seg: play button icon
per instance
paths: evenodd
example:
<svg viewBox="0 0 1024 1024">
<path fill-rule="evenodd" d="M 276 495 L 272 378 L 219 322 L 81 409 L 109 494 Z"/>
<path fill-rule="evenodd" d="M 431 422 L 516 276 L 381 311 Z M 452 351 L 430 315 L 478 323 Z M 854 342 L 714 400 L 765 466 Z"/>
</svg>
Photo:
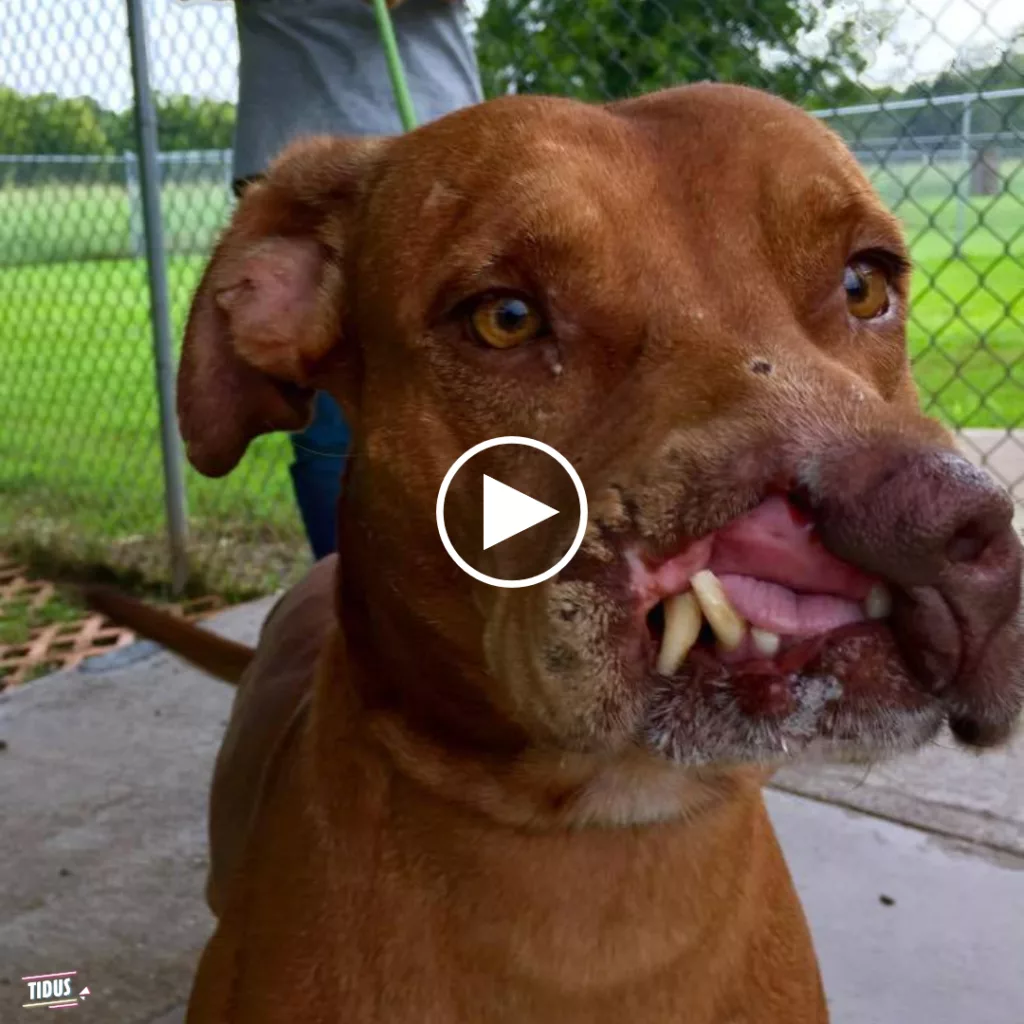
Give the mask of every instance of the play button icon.
<svg viewBox="0 0 1024 1024">
<path fill-rule="evenodd" d="M 436 516 L 441 541 L 455 562 L 478 581 L 505 588 L 520 588 L 540 583 L 558 573 L 578 551 L 587 527 L 587 501 L 582 481 L 569 461 L 554 448 L 530 438 L 508 435 L 480 443 L 462 454 L 446 473 L 437 497 Z M 507 479 L 529 482 L 513 487 Z"/>
<path fill-rule="evenodd" d="M 557 514 L 558 510 L 485 474 L 483 478 L 483 551 Z"/>
</svg>

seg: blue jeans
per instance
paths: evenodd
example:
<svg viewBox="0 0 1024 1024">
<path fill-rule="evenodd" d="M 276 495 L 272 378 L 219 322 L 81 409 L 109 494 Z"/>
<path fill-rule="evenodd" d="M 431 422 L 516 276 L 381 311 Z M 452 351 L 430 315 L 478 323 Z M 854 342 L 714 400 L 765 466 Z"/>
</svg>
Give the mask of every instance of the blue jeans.
<svg viewBox="0 0 1024 1024">
<path fill-rule="evenodd" d="M 341 477 L 350 441 L 350 431 L 336 402 L 326 393 L 318 392 L 315 400 L 313 421 L 305 431 L 291 436 L 294 460 L 290 468 L 294 491 L 309 542 L 316 561 L 336 550 L 337 506 L 341 491 Z"/>
</svg>

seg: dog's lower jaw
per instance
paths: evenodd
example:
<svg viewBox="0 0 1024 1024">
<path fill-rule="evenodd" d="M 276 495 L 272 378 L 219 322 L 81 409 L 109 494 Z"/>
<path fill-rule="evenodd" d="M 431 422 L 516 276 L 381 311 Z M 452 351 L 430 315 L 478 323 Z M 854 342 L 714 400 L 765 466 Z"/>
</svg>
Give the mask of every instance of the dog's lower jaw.
<svg viewBox="0 0 1024 1024">
<path fill-rule="evenodd" d="M 840 684 L 833 678 L 805 676 L 788 683 L 795 695 L 796 708 L 790 716 L 781 720 L 751 716 L 743 710 L 733 696 L 724 690 L 714 707 L 687 694 L 665 688 L 655 702 L 645 733 L 651 747 L 676 764 L 688 766 L 743 764 L 755 763 L 772 769 L 794 760 L 867 763 L 914 751 L 930 741 L 941 728 L 946 712 L 935 701 L 916 708 L 878 708 L 872 713 L 851 713 L 840 708 L 829 710 L 828 705 Z M 829 734 L 824 736 L 817 726 L 822 719 L 828 722 Z"/>
</svg>

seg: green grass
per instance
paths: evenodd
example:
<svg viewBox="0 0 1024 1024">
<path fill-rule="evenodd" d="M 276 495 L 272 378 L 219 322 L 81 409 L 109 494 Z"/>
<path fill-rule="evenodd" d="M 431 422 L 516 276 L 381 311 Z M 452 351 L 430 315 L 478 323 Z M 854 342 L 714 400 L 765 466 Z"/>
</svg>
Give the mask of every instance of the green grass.
<svg viewBox="0 0 1024 1024">
<path fill-rule="evenodd" d="M 990 198 L 971 197 L 963 208 L 959 230 L 964 241 L 959 257 L 953 244 L 958 235 L 958 204 L 952 187 L 963 167 L 951 164 L 920 168 L 878 169 L 872 176 L 878 191 L 904 223 L 915 264 L 909 335 L 915 378 L 927 410 L 955 427 L 1024 427 L 1024 165 L 1005 162 L 1000 170 L 1009 179 L 1002 195 Z"/>
<path fill-rule="evenodd" d="M 116 188 L 0 190 L 0 537 L 9 545 L 70 552 L 108 564 L 129 566 L 153 578 L 164 578 L 163 493 L 144 263 L 130 259 L 82 261 L 81 256 L 123 250 L 129 241 L 126 199 Z M 965 241 L 960 255 L 955 254 L 956 204 L 943 169 L 901 168 L 898 175 L 876 171 L 876 186 L 906 225 L 916 265 L 910 338 L 916 378 L 928 409 L 954 426 L 1024 427 L 1024 169 L 1018 167 L 1001 197 L 971 200 L 964 221 Z M 287 474 L 287 440 L 274 436 L 256 441 L 238 473 L 223 481 L 208 481 L 189 470 L 187 484 L 196 558 L 207 579 L 245 589 L 266 589 L 301 561 L 301 535 Z M 168 238 L 174 248 L 206 247 L 229 208 L 225 190 L 207 186 L 181 186 L 164 190 Z M 175 256 L 170 263 L 175 325 L 178 334 L 202 265 L 201 257 Z M 30 258 L 34 265 L 3 266 Z"/>
<path fill-rule="evenodd" d="M 145 270 L 142 261 L 98 261 L 0 269 L 0 529 L 5 546 L 67 549 L 69 557 L 137 569 L 146 576 L 165 576 L 163 487 Z M 256 440 L 238 472 L 225 481 L 210 481 L 188 469 L 186 483 L 197 562 L 206 576 L 222 584 L 227 579 L 242 591 L 273 585 L 300 547 L 300 532 L 287 474 L 287 438 L 276 436 Z M 170 266 L 176 332 L 179 336 L 189 299 L 203 265 L 200 258 L 175 258 Z"/>
<path fill-rule="evenodd" d="M 0 621 L 0 646 L 23 644 L 30 639 L 32 630 L 56 623 L 73 622 L 82 617 L 82 610 L 59 596 L 52 596 L 39 607 L 32 608 L 28 600 L 12 602 L 5 606 L 3 617 Z"/>
<path fill-rule="evenodd" d="M 120 186 L 97 184 L 0 188 L 0 267 L 136 256 L 127 190 Z M 230 210 L 231 196 L 225 183 L 167 184 L 161 194 L 165 242 L 171 252 L 206 252 Z M 133 232 L 137 238 L 142 226 L 137 222 Z"/>
<path fill-rule="evenodd" d="M 0 649 L 6 646 L 16 646 L 29 643 L 33 631 L 57 623 L 74 622 L 82 617 L 82 609 L 69 602 L 59 595 L 53 595 L 37 607 L 32 607 L 28 600 L 10 602 L 3 606 L 0 622 Z M 27 674 L 26 682 L 53 671 L 60 666 L 58 661 L 37 663 Z M 0 689 L 10 672 L 0 668 Z"/>
</svg>

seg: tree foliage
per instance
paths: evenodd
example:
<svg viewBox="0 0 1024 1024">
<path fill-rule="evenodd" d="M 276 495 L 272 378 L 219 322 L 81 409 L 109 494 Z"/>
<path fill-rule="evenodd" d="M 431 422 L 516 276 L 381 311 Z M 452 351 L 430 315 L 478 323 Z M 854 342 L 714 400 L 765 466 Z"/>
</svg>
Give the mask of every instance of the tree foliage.
<svg viewBox="0 0 1024 1024">
<path fill-rule="evenodd" d="M 941 96 L 969 91 L 1014 88 L 1024 85 L 1024 37 L 1019 33 L 1002 51 L 964 52 L 939 75 L 902 89 L 869 89 L 859 81 L 872 52 L 892 26 L 895 8 L 876 3 L 869 18 L 862 7 L 853 17 L 839 0 L 490 0 L 477 26 L 477 48 L 486 94 L 552 93 L 594 100 L 614 99 L 688 81 L 714 79 L 762 87 L 809 107 L 834 106 L 890 98 Z M 105 109 L 91 98 L 65 98 L 52 94 L 25 95 L 0 85 L 0 154 L 118 154 L 136 147 L 132 112 Z M 161 150 L 227 149 L 232 143 L 235 115 L 233 104 L 181 95 L 157 96 L 158 138 Z M 962 106 L 955 104 L 864 118 L 863 135 L 949 134 L 958 130 Z M 1024 131 L 1024 99 L 977 103 L 972 113 L 973 132 Z"/>
<path fill-rule="evenodd" d="M 933 81 L 913 84 L 906 92 L 906 98 L 927 98 L 968 93 L 1018 89 L 1024 87 L 1024 54 L 1016 46 L 993 58 L 991 54 L 979 54 L 972 61 L 971 54 L 955 61 Z M 982 100 L 971 105 L 971 133 L 1024 132 L 1024 96 Z M 906 131 L 916 135 L 938 135 L 959 131 L 964 105 L 954 104 L 947 106 L 927 106 L 906 119 Z M 977 61 L 979 57 L 986 60 L 984 64 Z"/>
<path fill-rule="evenodd" d="M 876 99 L 904 99 L 928 101 L 921 107 L 847 116 L 842 125 L 845 136 L 865 140 L 876 138 L 921 138 L 958 135 L 962 131 L 965 102 L 941 103 L 942 97 L 1024 88 L 1024 54 L 1016 43 L 1001 53 L 963 56 L 954 61 L 938 76 L 913 83 L 903 91 L 879 90 Z M 975 99 L 971 104 L 970 130 L 971 136 L 1007 133 L 1018 136 L 1024 132 L 1024 95 Z M 981 56 L 985 63 L 977 63 Z"/>
<path fill-rule="evenodd" d="M 509 93 L 553 93 L 593 100 L 609 100 L 695 80 L 714 79 L 762 87 L 795 101 L 822 95 L 829 106 L 864 96 L 855 79 L 866 66 L 865 49 L 886 25 L 842 16 L 837 0 L 490 0 L 478 28 L 478 49 L 486 92 L 491 96 Z"/>
<path fill-rule="evenodd" d="M 118 154 L 135 148 L 135 130 L 132 110 L 112 111 L 104 108 L 91 98 L 63 98 L 51 93 L 26 95 L 0 85 L 0 154 L 70 154 L 103 155 Z M 232 145 L 235 106 L 229 103 L 183 96 L 157 96 L 158 143 L 162 150 L 225 149 Z"/>
</svg>

